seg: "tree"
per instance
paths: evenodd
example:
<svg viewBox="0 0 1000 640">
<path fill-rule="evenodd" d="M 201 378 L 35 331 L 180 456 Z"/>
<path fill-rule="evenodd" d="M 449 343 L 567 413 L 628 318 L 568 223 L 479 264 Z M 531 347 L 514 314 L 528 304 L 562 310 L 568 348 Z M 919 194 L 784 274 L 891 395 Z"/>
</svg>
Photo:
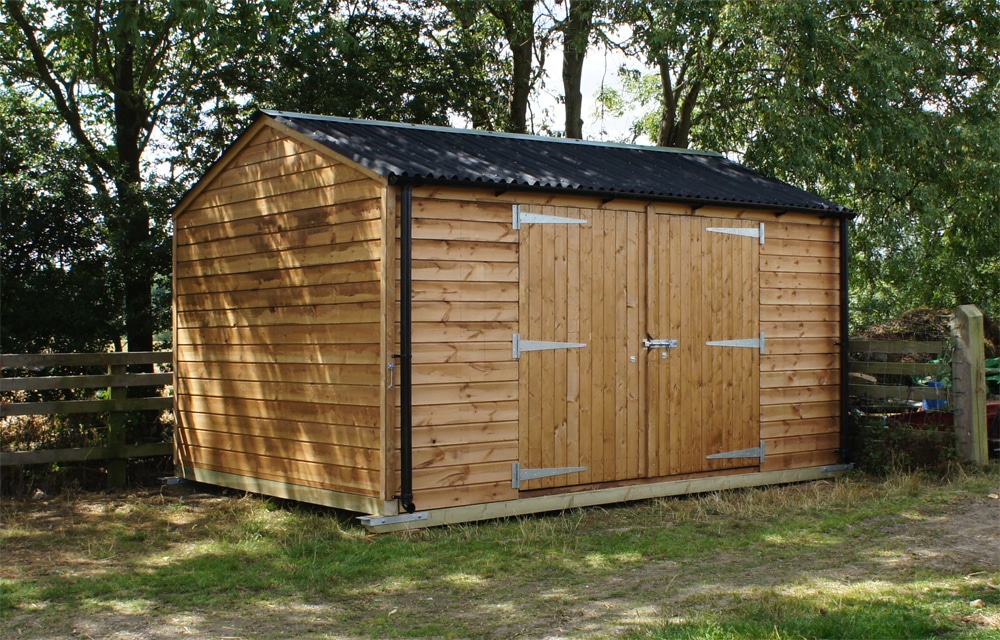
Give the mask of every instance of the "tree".
<svg viewBox="0 0 1000 640">
<path fill-rule="evenodd" d="M 164 199 L 177 190 L 177 184 L 156 184 L 150 162 L 146 160 L 155 134 L 169 140 L 172 134 L 191 132 L 198 122 L 178 117 L 192 114 L 189 101 L 214 63 L 217 51 L 207 46 L 201 26 L 217 18 L 214 3 L 203 0 L 4 0 L 5 16 L 0 28 L 4 38 L 0 51 L 7 89 L 43 97 L 58 117 L 58 127 L 73 139 L 95 196 L 108 205 L 103 209 L 112 278 L 121 285 L 126 340 L 129 351 L 152 350 L 154 326 L 151 292 L 155 273 L 169 273 L 169 246 Z"/>
<path fill-rule="evenodd" d="M 583 98 L 581 88 L 583 66 L 590 43 L 590 39 L 594 24 L 595 15 L 601 6 L 600 0 L 566 0 L 566 15 L 560 27 L 563 37 L 563 53 L 562 76 L 564 91 L 565 123 L 565 137 L 579 139 L 583 137 L 582 130 L 583 126 L 582 111 Z"/>
<path fill-rule="evenodd" d="M 0 311 L 4 317 L 0 334 L 0 353 L 29 353 L 43 351 L 102 351 L 119 339 L 122 327 L 117 302 L 121 292 L 105 279 L 108 263 L 99 213 L 98 198 L 87 186 L 87 164 L 76 148 L 56 138 L 54 118 L 37 102 L 21 94 L 0 91 Z"/>
</svg>

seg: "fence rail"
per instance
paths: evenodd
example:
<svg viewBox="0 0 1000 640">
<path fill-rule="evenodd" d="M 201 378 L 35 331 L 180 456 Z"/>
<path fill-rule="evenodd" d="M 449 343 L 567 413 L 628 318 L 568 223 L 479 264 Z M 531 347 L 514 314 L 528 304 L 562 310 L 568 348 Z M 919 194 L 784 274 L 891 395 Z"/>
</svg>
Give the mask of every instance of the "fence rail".
<svg viewBox="0 0 1000 640">
<path fill-rule="evenodd" d="M 960 455 L 965 459 L 984 464 L 988 461 L 988 452 L 985 403 L 986 395 L 983 316 L 975 306 L 963 305 L 956 308 L 951 341 L 849 340 L 851 382 L 849 388 L 850 395 L 876 401 L 894 400 L 904 402 L 947 400 L 954 415 L 954 424 Z M 950 387 L 892 383 L 879 385 L 875 375 L 897 377 L 913 376 L 922 377 L 934 376 L 944 374 L 951 378 Z M 889 355 L 920 354 L 927 356 L 952 355 L 950 364 L 889 362 Z M 876 359 L 859 359 L 857 354 L 879 354 Z"/>
<path fill-rule="evenodd" d="M 128 387 L 159 387 L 173 385 L 173 374 L 169 372 L 151 373 L 147 372 L 129 373 L 128 365 L 150 365 L 172 363 L 172 352 L 121 352 L 83 354 L 0 354 L 0 392 L 108 388 L 108 399 L 68 400 L 28 402 L 0 402 L 0 419 L 14 416 L 92 413 L 109 413 L 106 446 L 64 449 L 0 452 L 0 466 L 16 466 L 57 462 L 107 460 L 109 487 L 124 487 L 127 458 L 171 455 L 173 443 L 125 444 L 126 412 L 170 410 L 174 404 L 172 397 L 149 397 L 127 398 Z M 107 366 L 107 374 L 62 375 L 58 376 L 10 376 L 8 372 L 22 369 L 38 371 L 58 367 L 88 367 Z"/>
</svg>

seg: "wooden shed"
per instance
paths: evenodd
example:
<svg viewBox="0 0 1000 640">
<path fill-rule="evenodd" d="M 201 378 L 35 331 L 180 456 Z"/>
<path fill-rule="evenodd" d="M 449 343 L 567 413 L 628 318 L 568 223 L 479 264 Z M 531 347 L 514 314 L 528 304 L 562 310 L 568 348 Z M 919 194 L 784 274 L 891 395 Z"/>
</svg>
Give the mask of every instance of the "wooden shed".
<svg viewBox="0 0 1000 640">
<path fill-rule="evenodd" d="M 177 474 L 183 478 L 361 512 L 365 525 L 377 530 L 440 524 L 677 494 L 816 479 L 840 469 L 846 323 L 846 210 L 824 199 L 758 174 L 717 154 L 265 111 L 178 204 L 174 214 L 174 313 Z"/>
</svg>

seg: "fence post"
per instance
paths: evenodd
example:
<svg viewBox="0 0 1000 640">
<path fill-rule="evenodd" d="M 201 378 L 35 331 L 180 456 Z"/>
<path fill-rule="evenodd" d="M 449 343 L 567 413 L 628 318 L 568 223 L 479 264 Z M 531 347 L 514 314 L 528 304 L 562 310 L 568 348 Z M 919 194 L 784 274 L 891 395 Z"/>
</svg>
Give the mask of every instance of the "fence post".
<svg viewBox="0 0 1000 640">
<path fill-rule="evenodd" d="M 126 484 L 127 461 L 126 442 L 126 430 L 127 412 L 119 411 L 112 411 L 109 415 L 108 425 L 107 444 L 112 454 L 107 462 L 107 485 L 108 489 L 117 488 L 124 488 Z M 115 386 L 113 382 L 109 389 L 109 399 L 114 400 L 122 400 L 127 398 L 127 386 Z M 112 375 L 126 374 L 128 365 L 109 365 L 108 373 Z"/>
<path fill-rule="evenodd" d="M 982 313 L 973 305 L 961 305 L 956 309 L 952 331 L 956 347 L 953 358 L 953 387 L 954 423 L 959 455 L 965 460 L 984 465 L 988 463 L 988 449 L 986 419 L 986 391 L 984 337 L 984 326 Z"/>
</svg>

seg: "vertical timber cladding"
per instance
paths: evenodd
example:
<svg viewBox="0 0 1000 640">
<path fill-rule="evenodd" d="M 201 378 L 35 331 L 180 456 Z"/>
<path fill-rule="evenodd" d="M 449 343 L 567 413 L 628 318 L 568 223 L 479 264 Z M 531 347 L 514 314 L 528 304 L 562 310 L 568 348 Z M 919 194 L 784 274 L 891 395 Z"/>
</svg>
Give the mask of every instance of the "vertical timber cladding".
<svg viewBox="0 0 1000 640">
<path fill-rule="evenodd" d="M 522 490 L 650 478 L 759 465 L 759 458 L 708 459 L 709 455 L 759 447 L 759 348 L 707 345 L 711 342 L 759 339 L 759 223 L 728 217 L 661 215 L 637 211 L 551 207 L 523 208 L 532 212 L 569 219 L 566 223 L 524 224 L 521 229 L 521 339 L 587 345 L 527 352 L 520 354 L 520 463 L 523 468 L 542 469 L 585 467 L 585 471 L 522 482 Z M 643 340 L 676 340 L 676 347 L 647 347 Z M 713 232 L 713 228 L 746 230 L 746 234 Z"/>
<path fill-rule="evenodd" d="M 518 255 L 517 232 L 512 229 L 510 204 L 470 200 L 480 194 L 466 190 L 416 188 L 413 199 L 413 370 L 413 471 L 414 499 L 418 510 L 502 501 L 517 498 L 511 486 L 511 465 L 517 461 L 518 407 L 517 362 L 511 358 L 511 335 L 517 331 L 518 303 Z M 398 451 L 392 468 L 398 470 Z M 398 393 L 391 398 L 398 405 Z"/>
<path fill-rule="evenodd" d="M 175 287 L 178 415 L 177 441 L 178 463 L 187 477 L 212 472 L 358 496 L 378 497 L 381 487 L 379 383 L 381 231 L 381 185 L 361 173 L 264 126 L 209 182 L 176 217 Z"/>
</svg>

